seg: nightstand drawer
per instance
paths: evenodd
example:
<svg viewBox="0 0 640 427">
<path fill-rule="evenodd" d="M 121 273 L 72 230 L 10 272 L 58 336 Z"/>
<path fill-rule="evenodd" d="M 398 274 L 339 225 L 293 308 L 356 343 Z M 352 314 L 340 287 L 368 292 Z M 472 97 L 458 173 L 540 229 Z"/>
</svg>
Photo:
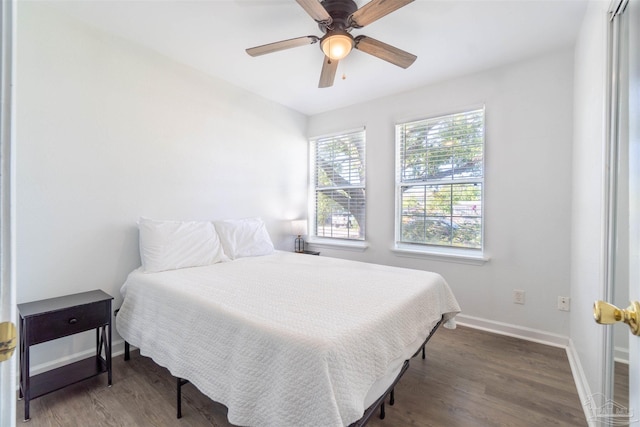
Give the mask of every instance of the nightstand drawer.
<svg viewBox="0 0 640 427">
<path fill-rule="evenodd" d="M 27 333 L 28 339 L 27 345 L 31 345 L 74 334 L 88 330 L 95 329 L 110 322 L 110 300 L 100 302 L 72 307 L 54 312 L 44 314 L 31 318 L 28 324 L 28 329 Z"/>
</svg>

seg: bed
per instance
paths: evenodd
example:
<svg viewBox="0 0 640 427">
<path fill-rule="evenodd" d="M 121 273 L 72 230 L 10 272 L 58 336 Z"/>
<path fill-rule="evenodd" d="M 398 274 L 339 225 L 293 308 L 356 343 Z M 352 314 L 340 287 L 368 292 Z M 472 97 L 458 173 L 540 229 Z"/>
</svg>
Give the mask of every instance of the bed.
<svg viewBox="0 0 640 427">
<path fill-rule="evenodd" d="M 436 273 L 271 250 L 259 255 L 227 257 L 224 262 L 151 272 L 141 267 L 130 274 L 121 290 L 124 300 L 116 318 L 117 330 L 122 337 L 177 378 L 187 380 L 212 399 L 227 406 L 229 423 L 246 426 L 347 426 L 361 419 L 366 409 L 384 395 L 436 326 L 443 322 L 450 325 L 460 309 L 447 283 Z M 226 255 L 235 249 L 224 247 Z"/>
</svg>

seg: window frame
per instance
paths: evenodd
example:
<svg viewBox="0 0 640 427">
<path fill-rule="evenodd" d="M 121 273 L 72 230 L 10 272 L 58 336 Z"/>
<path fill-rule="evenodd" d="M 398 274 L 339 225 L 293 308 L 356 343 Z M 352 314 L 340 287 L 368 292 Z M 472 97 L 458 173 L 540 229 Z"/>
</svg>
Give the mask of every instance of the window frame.
<svg viewBox="0 0 640 427">
<path fill-rule="evenodd" d="M 320 135 L 308 138 L 309 158 L 309 173 L 308 177 L 309 185 L 309 205 L 308 214 L 309 227 L 307 241 L 317 246 L 330 246 L 353 250 L 362 250 L 368 247 L 366 240 L 367 224 L 367 198 L 366 177 L 367 173 L 366 166 L 366 153 L 367 149 L 366 144 L 366 128 L 364 126 Z M 317 168 L 316 149 L 318 140 L 348 135 L 361 133 L 364 144 L 362 160 L 363 162 L 362 166 L 364 173 L 361 185 L 349 186 L 352 188 L 362 188 L 364 192 L 364 231 L 362 238 L 350 238 L 318 235 L 316 226 L 317 212 L 317 191 L 330 188 L 325 186 L 320 187 L 316 186 Z M 348 187 L 334 186 L 338 189 Z"/>
<path fill-rule="evenodd" d="M 485 232 L 486 214 L 486 136 L 487 122 L 485 105 L 475 105 L 466 108 L 462 108 L 447 112 L 426 114 L 419 117 L 408 118 L 396 121 L 394 128 L 395 161 L 394 230 L 394 244 L 392 251 L 398 255 L 403 256 L 426 258 L 474 264 L 482 264 L 490 259 L 485 252 L 486 243 Z M 402 187 L 407 186 L 407 182 L 402 182 L 402 154 L 403 142 L 401 136 L 401 127 L 411 123 L 437 119 L 460 114 L 472 113 L 478 110 L 482 110 L 482 176 L 467 180 L 458 180 L 452 179 L 444 182 L 440 179 L 427 179 L 409 184 L 413 186 L 421 186 L 438 184 L 451 185 L 468 183 L 472 181 L 481 185 L 480 248 L 474 248 L 434 244 L 423 242 L 402 242 Z"/>
</svg>

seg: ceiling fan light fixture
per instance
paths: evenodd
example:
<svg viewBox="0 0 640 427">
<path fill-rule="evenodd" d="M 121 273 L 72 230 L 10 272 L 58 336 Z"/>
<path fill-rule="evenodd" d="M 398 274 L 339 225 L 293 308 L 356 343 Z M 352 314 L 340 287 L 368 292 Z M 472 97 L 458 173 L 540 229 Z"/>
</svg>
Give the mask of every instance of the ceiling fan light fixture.
<svg viewBox="0 0 640 427">
<path fill-rule="evenodd" d="M 346 57 L 352 49 L 354 45 L 354 41 L 352 36 L 345 32 L 343 33 L 338 33 L 328 34 L 321 40 L 321 48 L 326 56 L 333 60 L 340 60 Z"/>
</svg>

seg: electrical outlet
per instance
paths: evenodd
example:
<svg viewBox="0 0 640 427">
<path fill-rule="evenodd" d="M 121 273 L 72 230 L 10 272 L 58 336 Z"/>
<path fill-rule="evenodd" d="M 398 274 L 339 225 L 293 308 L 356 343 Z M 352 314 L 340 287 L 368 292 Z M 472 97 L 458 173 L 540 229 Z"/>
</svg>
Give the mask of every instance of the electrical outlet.
<svg viewBox="0 0 640 427">
<path fill-rule="evenodd" d="M 558 310 L 565 311 L 570 311 L 570 298 L 568 297 L 558 296 L 558 301 L 557 306 Z"/>
<path fill-rule="evenodd" d="M 516 304 L 525 304 L 525 292 L 524 290 L 520 290 L 514 289 L 513 292 L 513 302 Z"/>
</svg>

